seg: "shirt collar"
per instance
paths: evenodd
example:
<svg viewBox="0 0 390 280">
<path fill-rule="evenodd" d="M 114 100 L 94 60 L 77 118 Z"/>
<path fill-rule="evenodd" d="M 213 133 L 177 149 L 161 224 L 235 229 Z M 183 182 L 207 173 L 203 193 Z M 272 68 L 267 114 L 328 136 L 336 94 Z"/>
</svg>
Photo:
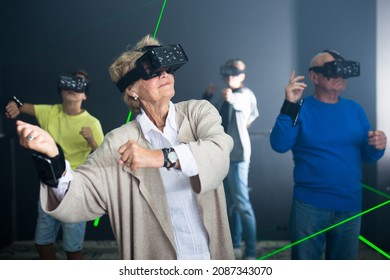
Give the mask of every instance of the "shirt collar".
<svg viewBox="0 0 390 280">
<path fill-rule="evenodd" d="M 146 140 L 150 143 L 150 133 L 154 131 L 158 133 L 162 133 L 153 123 L 148 117 L 143 109 L 141 107 L 141 113 L 137 115 L 136 119 L 139 123 L 142 131 L 145 136 Z M 174 104 L 170 101 L 168 115 L 166 121 L 166 125 L 164 129 L 164 131 L 167 129 L 171 129 L 177 131 L 176 116 L 176 112 Z"/>
</svg>

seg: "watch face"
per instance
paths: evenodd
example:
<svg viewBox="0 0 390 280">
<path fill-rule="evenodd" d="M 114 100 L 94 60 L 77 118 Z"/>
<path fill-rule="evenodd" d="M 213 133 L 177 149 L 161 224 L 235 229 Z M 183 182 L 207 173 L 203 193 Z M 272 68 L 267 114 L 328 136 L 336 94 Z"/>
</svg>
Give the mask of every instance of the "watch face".
<svg viewBox="0 0 390 280">
<path fill-rule="evenodd" d="M 176 162 L 178 158 L 176 152 L 174 151 L 172 151 L 168 153 L 168 158 L 171 163 L 175 163 Z"/>
</svg>

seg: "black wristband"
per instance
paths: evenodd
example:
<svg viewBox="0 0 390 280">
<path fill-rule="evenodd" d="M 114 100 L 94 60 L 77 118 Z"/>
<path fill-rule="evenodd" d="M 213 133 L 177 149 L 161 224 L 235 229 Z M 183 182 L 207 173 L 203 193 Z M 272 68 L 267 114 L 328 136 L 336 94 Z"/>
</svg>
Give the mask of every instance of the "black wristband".
<svg viewBox="0 0 390 280">
<path fill-rule="evenodd" d="M 164 157 L 164 162 L 163 167 L 164 167 L 166 168 L 168 164 L 168 150 L 167 148 L 163 148 L 162 150 Z"/>
<path fill-rule="evenodd" d="M 64 154 L 60 146 L 58 144 L 57 146 L 59 150 L 59 154 L 53 158 L 49 158 L 42 154 L 38 153 L 34 153 L 32 156 L 41 181 L 47 185 L 56 188 L 58 185 L 58 179 L 61 178 L 66 168 Z"/>
<path fill-rule="evenodd" d="M 281 109 L 280 113 L 283 114 L 290 116 L 293 121 L 295 126 L 296 124 L 299 113 L 300 110 L 303 103 L 303 99 L 301 99 L 296 103 L 291 102 L 285 99 Z"/>
<path fill-rule="evenodd" d="M 11 101 L 16 103 L 18 108 L 18 109 L 23 106 L 23 103 L 15 96 L 14 96 L 8 101 L 11 102 Z"/>
</svg>

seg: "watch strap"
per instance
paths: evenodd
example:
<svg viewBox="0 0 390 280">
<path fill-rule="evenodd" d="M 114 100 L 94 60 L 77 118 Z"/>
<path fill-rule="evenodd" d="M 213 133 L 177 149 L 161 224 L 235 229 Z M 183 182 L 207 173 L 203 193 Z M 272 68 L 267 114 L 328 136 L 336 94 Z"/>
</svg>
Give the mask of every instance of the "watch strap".
<svg viewBox="0 0 390 280">
<path fill-rule="evenodd" d="M 163 148 L 162 150 L 164 157 L 164 162 L 163 167 L 167 168 L 168 164 L 168 150 L 167 148 Z"/>
</svg>

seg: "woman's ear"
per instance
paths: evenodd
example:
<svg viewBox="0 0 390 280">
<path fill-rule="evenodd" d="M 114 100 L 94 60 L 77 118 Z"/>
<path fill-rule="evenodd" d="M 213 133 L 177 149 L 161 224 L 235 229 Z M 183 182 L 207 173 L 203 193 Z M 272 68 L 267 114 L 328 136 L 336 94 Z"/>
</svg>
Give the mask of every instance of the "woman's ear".
<svg viewBox="0 0 390 280">
<path fill-rule="evenodd" d="M 138 94 L 137 93 L 132 86 L 128 86 L 125 91 L 127 95 L 128 96 L 135 100 L 139 99 L 138 98 Z"/>
</svg>

